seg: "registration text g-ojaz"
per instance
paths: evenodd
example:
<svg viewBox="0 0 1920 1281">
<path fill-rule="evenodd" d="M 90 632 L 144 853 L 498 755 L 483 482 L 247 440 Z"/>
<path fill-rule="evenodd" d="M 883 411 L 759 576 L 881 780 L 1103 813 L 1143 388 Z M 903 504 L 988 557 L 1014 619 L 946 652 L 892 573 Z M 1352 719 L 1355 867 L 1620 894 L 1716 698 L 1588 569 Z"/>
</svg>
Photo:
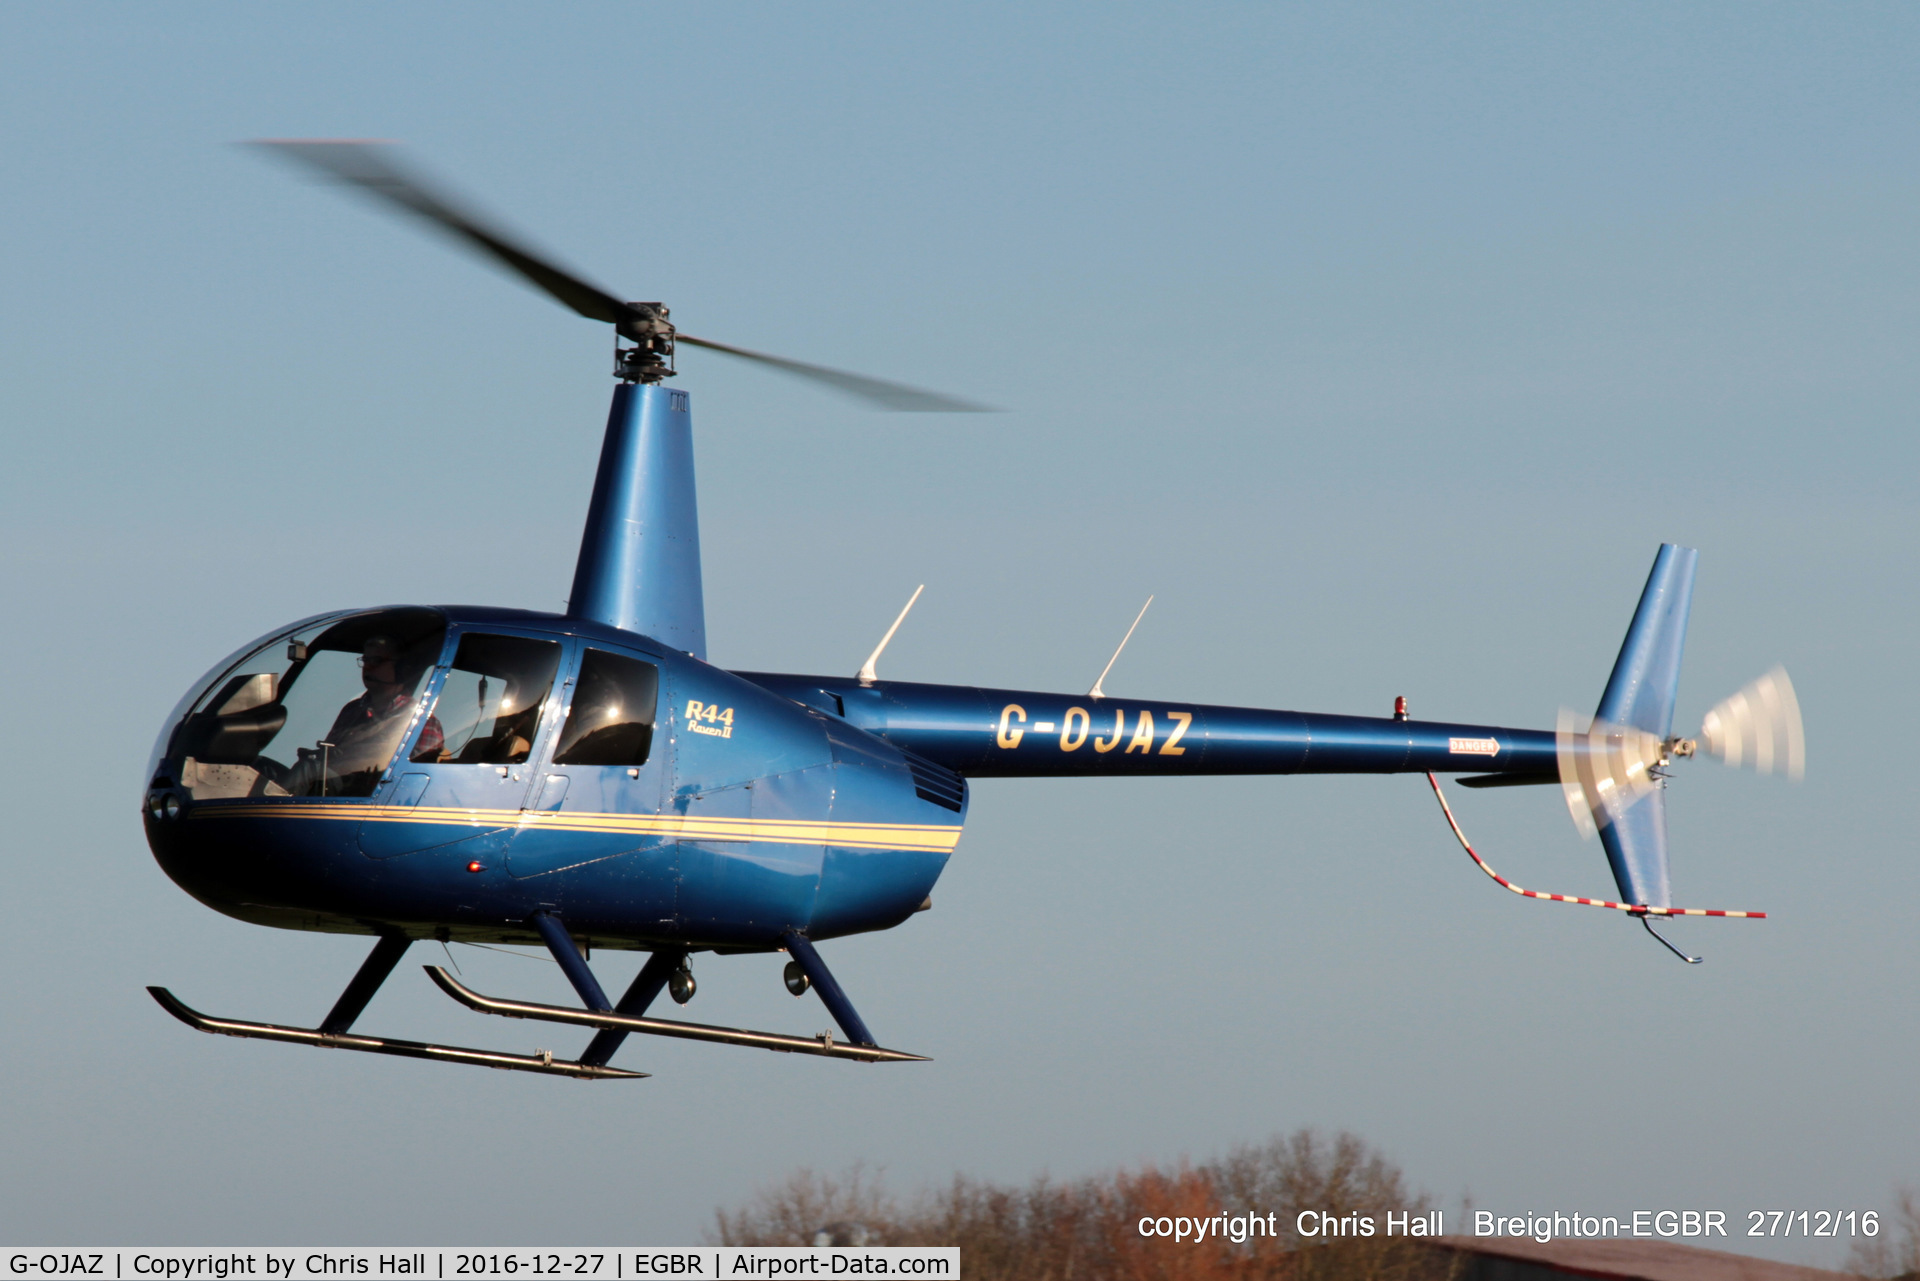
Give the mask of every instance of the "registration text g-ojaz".
<svg viewBox="0 0 1920 1281">
<path fill-rule="evenodd" d="M 15 1274 L 29 1274 L 43 1276 L 104 1276 L 104 1253 L 75 1253 L 14 1254 L 9 1259 L 9 1270 Z"/>
</svg>

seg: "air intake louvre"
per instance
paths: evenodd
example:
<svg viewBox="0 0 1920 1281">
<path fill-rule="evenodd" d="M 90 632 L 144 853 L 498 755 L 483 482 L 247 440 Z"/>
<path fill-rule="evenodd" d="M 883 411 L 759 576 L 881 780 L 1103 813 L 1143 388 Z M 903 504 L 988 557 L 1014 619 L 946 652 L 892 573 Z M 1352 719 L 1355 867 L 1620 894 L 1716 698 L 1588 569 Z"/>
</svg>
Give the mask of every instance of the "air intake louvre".
<svg viewBox="0 0 1920 1281">
<path fill-rule="evenodd" d="M 966 782 L 961 776 L 946 768 L 904 750 L 902 754 L 913 776 L 916 793 L 920 798 L 953 811 L 960 813 L 966 802 Z"/>
</svg>

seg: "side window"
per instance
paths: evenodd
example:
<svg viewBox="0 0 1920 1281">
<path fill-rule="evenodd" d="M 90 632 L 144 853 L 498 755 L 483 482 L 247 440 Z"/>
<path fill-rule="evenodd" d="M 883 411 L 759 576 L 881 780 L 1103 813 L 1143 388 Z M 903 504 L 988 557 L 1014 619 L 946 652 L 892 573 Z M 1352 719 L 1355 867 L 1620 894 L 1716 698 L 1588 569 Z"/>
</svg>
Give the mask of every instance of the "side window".
<svg viewBox="0 0 1920 1281">
<path fill-rule="evenodd" d="M 444 680 L 435 704 L 409 758 L 416 762 L 512 764 L 527 760 L 538 733 L 538 719 L 556 676 L 562 646 L 556 641 L 470 632 L 462 636 L 451 669 Z"/>
<path fill-rule="evenodd" d="M 553 760 L 558 765 L 638 766 L 648 759 L 655 720 L 659 670 L 652 664 L 611 652 L 588 647 L 583 656 L 577 687 Z"/>
</svg>

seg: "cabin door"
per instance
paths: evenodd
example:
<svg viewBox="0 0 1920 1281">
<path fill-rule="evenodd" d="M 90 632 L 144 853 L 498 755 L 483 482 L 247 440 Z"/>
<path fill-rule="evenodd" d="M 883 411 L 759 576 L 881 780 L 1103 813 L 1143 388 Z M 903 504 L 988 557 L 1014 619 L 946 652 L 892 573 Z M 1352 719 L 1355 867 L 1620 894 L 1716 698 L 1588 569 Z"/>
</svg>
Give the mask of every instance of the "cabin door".
<svg viewBox="0 0 1920 1281">
<path fill-rule="evenodd" d="M 660 816 L 669 752 L 663 735 L 656 742 L 660 681 L 659 663 L 643 650 L 582 641 L 573 674 L 565 681 L 558 729 L 533 786 L 507 855 L 508 871 L 518 879 L 564 874 L 595 877 L 595 891 L 622 905 L 620 915 L 641 927 L 673 923 L 677 880 L 674 844 Z"/>
<path fill-rule="evenodd" d="M 536 632 L 463 631 L 451 662 L 436 672 L 425 693 L 426 712 L 417 718 L 372 802 L 359 834 L 360 851 L 376 860 L 458 845 L 456 857 L 489 865 L 502 858 L 514 827 L 540 785 L 539 761 L 559 707 L 556 683 L 566 648 L 563 640 Z"/>
</svg>

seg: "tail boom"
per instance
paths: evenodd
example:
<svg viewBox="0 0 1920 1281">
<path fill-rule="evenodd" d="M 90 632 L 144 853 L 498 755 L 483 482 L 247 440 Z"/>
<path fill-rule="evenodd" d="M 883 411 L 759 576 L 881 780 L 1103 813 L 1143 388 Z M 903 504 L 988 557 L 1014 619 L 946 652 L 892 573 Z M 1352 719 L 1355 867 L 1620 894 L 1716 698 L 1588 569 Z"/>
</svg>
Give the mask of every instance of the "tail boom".
<svg viewBox="0 0 1920 1281">
<path fill-rule="evenodd" d="M 968 777 L 1458 772 L 1552 782 L 1558 777 L 1555 733 L 1493 726 L 1318 714 L 1290 711 L 889 681 L 863 685 L 841 678 L 740 672 L 739 676 L 853 724 Z"/>
</svg>

